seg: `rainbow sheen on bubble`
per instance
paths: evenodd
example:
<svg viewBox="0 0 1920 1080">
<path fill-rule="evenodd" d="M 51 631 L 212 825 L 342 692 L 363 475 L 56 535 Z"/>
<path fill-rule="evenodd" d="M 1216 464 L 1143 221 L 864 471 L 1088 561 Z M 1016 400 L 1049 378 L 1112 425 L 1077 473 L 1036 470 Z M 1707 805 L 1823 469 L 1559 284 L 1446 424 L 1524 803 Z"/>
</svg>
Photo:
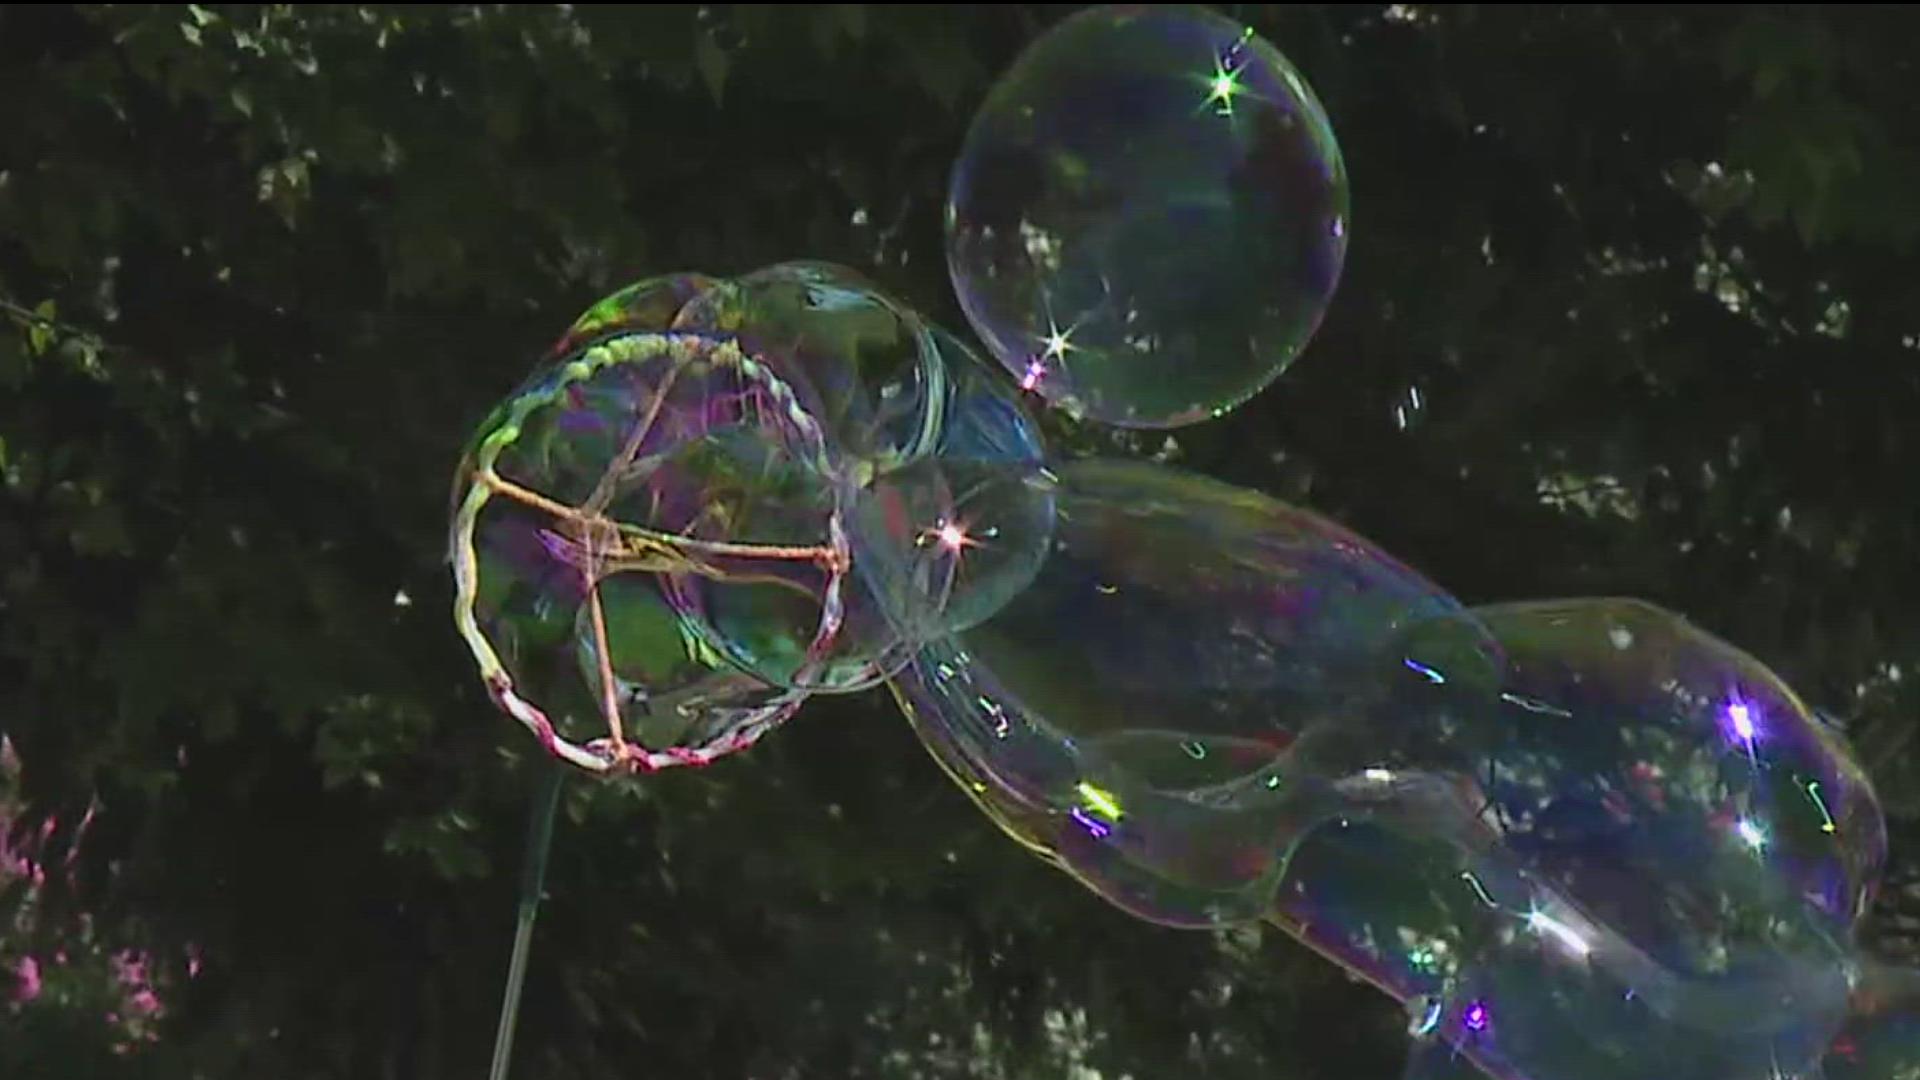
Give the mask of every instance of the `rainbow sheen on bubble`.
<svg viewBox="0 0 1920 1080">
<path fill-rule="evenodd" d="M 1308 943 L 1406 1002 L 1422 1004 L 1415 1032 L 1501 1076 L 1584 1080 L 1646 1071 L 1704 1080 L 1812 1069 L 1846 1012 L 1853 962 L 1852 926 L 1869 901 L 1885 854 L 1882 818 L 1869 783 L 1840 740 L 1758 661 L 1672 614 L 1642 602 L 1598 599 L 1498 605 L 1414 628 L 1403 636 L 1357 720 L 1308 732 L 1295 744 L 1293 764 L 1306 771 L 1321 824 L 1295 854 L 1274 918 Z M 1441 1052 L 1422 1047 L 1414 1057 L 1437 1069 Z"/>
<path fill-rule="evenodd" d="M 1448 1076 L 1463 1059 L 1497 1077 L 1597 1080 L 1649 1071 L 1694 1080 L 1799 1074 L 1815 1067 L 1846 1018 L 1855 967 L 1852 925 L 1869 900 L 1884 856 L 1883 823 L 1870 785 L 1837 736 L 1756 660 L 1651 604 L 1600 599 L 1459 609 L 1444 593 L 1338 526 L 1257 496 L 1150 466 L 1078 461 L 1055 469 L 1055 544 L 1030 585 L 991 619 L 927 645 L 892 682 L 901 705 L 935 758 L 1010 835 L 1128 912 L 1169 925 L 1202 927 L 1266 917 L 1406 1004 L 1416 1042 L 1408 1076 Z"/>
<path fill-rule="evenodd" d="M 732 335 L 796 389 L 804 405 L 820 420 L 838 456 L 885 467 L 926 454 L 934 434 L 927 419 L 938 406 L 930 398 L 942 377 L 941 358 L 930 329 L 918 315 L 853 270 L 823 261 L 780 263 L 710 287 L 682 306 L 674 317 L 673 327 Z"/>
<path fill-rule="evenodd" d="M 1053 542 L 1029 584 L 988 620 L 926 645 L 893 681 L 896 697 L 933 755 L 1001 827 L 1114 903 L 1141 917 L 1175 926 L 1210 926 L 1260 917 L 1271 907 L 1295 813 L 1284 768 L 1289 743 L 1355 692 L 1354 680 L 1373 673 L 1372 651 L 1408 624 L 1458 610 L 1447 595 L 1365 541 L 1325 519 L 1242 489 L 1145 463 L 1078 460 L 1053 470 Z"/>
<path fill-rule="evenodd" d="M 961 340 L 939 327 L 931 328 L 939 362 L 920 443 L 925 450 L 913 460 L 883 470 L 861 470 L 861 482 L 848 496 L 856 581 L 875 602 L 900 640 L 914 645 L 975 624 L 994 614 L 1029 584 L 1051 545 L 1055 510 L 1053 487 L 1037 425 L 1013 394 Z"/>
<path fill-rule="evenodd" d="M 846 559 L 832 545 L 834 513 L 823 435 L 780 381 L 727 340 L 695 334 L 619 331 L 559 360 L 494 412 L 464 463 L 453 541 L 461 628 L 497 698 L 541 736 L 577 744 L 616 721 L 653 751 L 697 757 L 737 747 L 796 709 L 803 697 L 753 674 L 754 661 L 816 668 L 838 629 L 835 606 Z M 755 613 L 779 596 L 778 624 L 804 644 L 775 658 L 728 655 L 736 637 L 713 632 L 742 608 Z"/>
<path fill-rule="evenodd" d="M 550 361 L 579 351 L 594 340 L 621 332 L 667 330 L 689 302 L 720 284 L 718 279 L 696 272 L 683 271 L 654 276 L 628 285 L 601 299 L 580 315 L 549 351 Z"/>
<path fill-rule="evenodd" d="M 1339 279 L 1349 225 L 1346 174 L 1324 110 L 1284 56 L 1237 23 L 1196 7 L 1102 7 L 1068 17 L 1032 45 L 980 106 L 952 175 L 946 236 L 951 279 L 966 317 L 1000 367 L 854 270 L 790 261 L 727 280 L 686 272 L 644 279 L 595 303 L 477 431 L 456 475 L 453 537 L 457 622 L 496 703 L 558 756 L 600 776 L 709 762 L 750 745 L 816 695 L 887 683 L 932 757 L 1008 835 L 1131 915 L 1176 928 L 1268 921 L 1401 1003 L 1408 1021 L 1408 1079 L 1920 1080 L 1920 972 L 1878 964 L 1856 942 L 1887 855 L 1881 806 L 1844 740 L 1759 661 L 1674 614 L 1634 600 L 1586 599 L 1466 607 L 1382 550 L 1325 518 L 1256 493 L 1147 463 L 1051 459 L 1024 394 L 1098 422 L 1171 428 L 1231 409 L 1284 371 L 1313 335 Z"/>
<path fill-rule="evenodd" d="M 994 379 L 960 339 L 929 324 L 852 271 L 822 263 L 784 263 L 729 282 L 690 272 L 645 279 L 596 303 L 564 334 L 551 359 L 480 427 L 457 475 L 454 547 L 461 627 L 500 703 L 544 740 L 585 764 L 579 742 L 608 753 L 630 734 L 649 765 L 696 763 L 741 747 L 793 713 L 808 694 L 870 687 L 908 659 L 914 634 L 934 635 L 988 613 L 1018 591 L 1047 541 L 1051 503 L 1022 480 L 1040 469 L 1044 451 L 1037 429 L 1011 389 Z M 943 525 L 896 534 L 869 527 L 865 574 L 853 577 L 848 519 L 874 522 L 876 508 L 906 507 Z M 963 545 L 928 544 L 968 523 L 975 529 Z"/>
<path fill-rule="evenodd" d="M 981 394 L 976 379 L 949 362 L 958 343 L 942 338 L 917 314 L 851 269 L 821 262 L 789 262 L 763 268 L 736 280 L 716 283 L 678 309 L 673 326 L 733 337 L 795 391 L 797 402 L 822 424 L 837 486 L 818 491 L 844 509 L 865 497 L 865 491 L 909 488 L 923 506 L 949 496 L 933 491 L 949 480 L 934 460 L 954 450 L 956 463 L 968 456 L 958 440 L 982 437 L 1020 440 L 1023 436 L 1003 428 L 1032 425 L 1004 389 Z M 811 691 L 846 692 L 873 686 L 904 662 L 908 652 L 900 633 L 937 617 L 952 591 L 943 577 L 906 590 L 897 579 L 864 573 L 851 578 L 836 598 L 838 629 L 824 662 L 804 668 L 797 664 L 796 618 L 779 619 L 771 605 L 752 610 L 736 605 L 733 619 L 706 619 L 716 645 L 760 677 L 779 685 Z M 889 537 L 903 553 L 923 550 L 924 536 Z M 763 591 L 759 601 L 780 599 Z"/>
<path fill-rule="evenodd" d="M 1205 9 L 1177 6 L 1098 7 L 1069 17 L 1033 43 L 992 88 L 976 114 L 953 170 L 947 208 L 947 253 L 954 290 L 979 337 L 1021 385 L 1073 414 L 1131 427 L 1172 427 L 1220 414 L 1255 394 L 1295 360 L 1319 325 L 1337 284 L 1347 244 L 1349 200 L 1345 168 L 1326 112 L 1291 62 L 1249 29 Z"/>
</svg>

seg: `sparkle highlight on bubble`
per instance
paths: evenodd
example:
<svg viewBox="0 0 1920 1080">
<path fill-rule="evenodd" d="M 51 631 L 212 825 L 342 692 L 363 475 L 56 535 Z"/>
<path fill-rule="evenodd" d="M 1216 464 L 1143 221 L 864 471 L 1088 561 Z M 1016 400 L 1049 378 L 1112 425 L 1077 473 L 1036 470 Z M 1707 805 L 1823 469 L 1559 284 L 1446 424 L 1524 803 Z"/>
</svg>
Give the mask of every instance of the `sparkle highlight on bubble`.
<svg viewBox="0 0 1920 1080">
<path fill-rule="evenodd" d="M 1091 783 L 1083 781 L 1076 786 L 1076 790 L 1092 810 L 1099 813 L 1109 820 L 1117 823 L 1123 816 L 1123 811 L 1119 803 L 1111 793 Z"/>
<path fill-rule="evenodd" d="M 1163 428 L 1199 422 L 1239 406 L 1293 362 L 1314 334 L 1336 287 L 1346 250 L 1347 178 L 1326 111 L 1285 56 L 1245 26 L 1201 7 L 1169 6 L 1087 8 L 1061 21 L 1030 45 L 989 91 L 971 123 L 950 178 L 946 219 L 948 270 L 963 311 L 987 348 L 1025 389 L 1077 417 L 1130 427 Z"/>
<path fill-rule="evenodd" d="M 1730 726 L 1736 738 L 1746 744 L 1751 744 L 1756 740 L 1757 732 L 1750 705 L 1736 700 L 1727 706 L 1727 715 Z"/>
<path fill-rule="evenodd" d="M 1527 926 L 1537 934 L 1552 937 L 1576 957 L 1585 958 L 1591 954 L 1592 946 L 1582 935 L 1570 926 L 1537 909 L 1528 913 Z"/>
</svg>

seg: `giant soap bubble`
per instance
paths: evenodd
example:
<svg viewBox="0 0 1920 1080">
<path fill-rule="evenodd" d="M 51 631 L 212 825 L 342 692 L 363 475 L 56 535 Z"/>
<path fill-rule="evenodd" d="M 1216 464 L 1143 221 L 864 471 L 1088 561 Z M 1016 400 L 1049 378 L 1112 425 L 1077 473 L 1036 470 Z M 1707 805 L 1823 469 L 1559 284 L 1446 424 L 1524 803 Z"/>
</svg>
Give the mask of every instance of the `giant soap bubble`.
<svg viewBox="0 0 1920 1080">
<path fill-rule="evenodd" d="M 838 598 L 848 559 L 832 505 L 823 437 L 783 383 L 728 341 L 700 335 L 624 332 L 594 339 L 530 381 L 483 425 L 462 466 L 452 542 L 459 625 L 496 699 L 553 748 L 570 748 L 577 761 L 593 760 L 576 742 L 604 728 L 617 754 L 631 731 L 668 761 L 709 756 L 742 746 L 797 707 L 803 696 L 768 684 L 697 631 L 709 621 L 688 606 L 683 580 L 714 581 L 720 593 L 795 595 L 807 627 L 785 661 L 802 671 L 816 666 L 838 631 Z"/>
<path fill-rule="evenodd" d="M 809 693 L 869 687 L 908 660 L 913 643 L 987 616 L 1022 587 L 1048 541 L 1051 495 L 1031 482 L 1045 460 L 1039 434 L 1011 388 L 995 381 L 959 338 L 931 325 L 851 271 L 821 263 L 787 263 L 727 281 L 689 273 L 650 278 L 612 294 L 576 320 L 537 372 L 482 425 L 459 469 L 453 542 L 460 626 L 497 700 L 552 747 L 584 765 L 626 755 L 645 765 L 701 762 L 742 747 L 788 716 Z M 853 575 L 849 520 L 861 526 L 862 574 Z M 901 534 L 902 522 L 934 521 Z"/>
<path fill-rule="evenodd" d="M 1009 603 L 970 629 L 930 642 L 893 681 L 897 699 L 937 760 L 1013 836 L 1066 868 L 1103 896 L 1140 916 L 1175 926 L 1208 926 L 1260 917 L 1272 904 L 1295 806 L 1285 765 L 1288 746 L 1301 732 L 1338 714 L 1375 667 L 1374 651 L 1406 626 L 1458 610 L 1451 598 L 1394 559 L 1332 522 L 1248 491 L 1151 464 L 1094 460 L 1066 463 L 1049 475 L 1055 509 L 1052 542 L 1031 580 Z"/>
<path fill-rule="evenodd" d="M 1342 269 L 1348 224 L 1348 181 L 1327 115 L 1296 69 L 1273 46 L 1231 20 L 1202 9 L 1171 5 L 1095 8 L 1070 17 L 1032 44 L 991 90 L 974 119 L 953 171 L 947 211 L 947 254 L 954 288 L 977 333 L 1020 384 L 1069 411 L 1124 426 L 1170 428 L 1233 408 L 1266 385 L 1298 355 L 1319 324 Z"/>
<path fill-rule="evenodd" d="M 1196 8 L 1098 8 L 1066 19 L 1027 51 L 981 106 L 953 174 L 947 233 L 950 274 L 964 312 L 1010 380 L 954 335 L 852 270 L 819 262 L 787 262 L 728 280 L 689 273 L 646 279 L 592 306 L 477 432 L 457 475 L 452 543 L 458 625 L 496 702 L 561 758 L 602 775 L 708 762 L 747 746 L 814 696 L 887 683 L 932 757 L 1006 833 L 1126 912 L 1173 928 L 1269 921 L 1404 1005 L 1412 1041 L 1407 1080 L 1453 1080 L 1475 1070 L 1502 1080 L 1812 1080 L 1895 1080 L 1920 1075 L 1920 976 L 1863 957 L 1855 939 L 1885 861 L 1884 821 L 1872 788 L 1841 738 L 1759 661 L 1669 612 L 1634 600 L 1588 599 L 1467 607 L 1378 547 L 1314 512 L 1155 464 L 1052 459 L 1018 388 L 1072 412 L 1131 427 L 1177 426 L 1235 406 L 1284 370 L 1313 334 L 1339 276 L 1348 227 L 1345 174 L 1323 110 L 1283 56 L 1235 23 Z"/>
<path fill-rule="evenodd" d="M 1412 629 L 1383 659 L 1387 663 L 1366 706 L 1297 740 L 1290 763 L 1316 792 L 1317 831 L 1296 852 L 1273 914 L 1304 940 L 1410 1004 L 1416 1033 L 1444 1045 L 1415 1055 L 1436 1069 L 1448 1053 L 1463 1052 L 1498 1076 L 1600 1080 L 1659 1067 L 1664 1075 L 1712 1080 L 1811 1068 L 1846 1011 L 1854 963 L 1851 927 L 1870 899 L 1884 854 L 1883 822 L 1869 783 L 1840 740 L 1758 661 L 1664 610 L 1635 601 L 1592 599 L 1498 605 Z"/>
<path fill-rule="evenodd" d="M 962 341 L 843 272 L 791 264 L 729 283 L 685 274 L 644 282 L 600 303 L 482 427 L 461 466 L 454 535 L 459 624 L 497 701 L 557 754 L 595 771 L 703 763 L 748 745 L 816 692 L 851 689 L 884 677 L 934 758 L 1008 834 L 1129 913 L 1170 926 L 1207 928 L 1265 918 L 1405 1004 L 1415 1042 L 1407 1077 L 1432 1080 L 1472 1065 L 1502 1080 L 1605 1080 L 1655 1069 L 1681 1080 L 1730 1080 L 1908 1060 L 1910 995 L 1863 1010 L 1853 925 L 1872 899 L 1885 848 L 1874 792 L 1838 737 L 1760 662 L 1667 612 L 1632 600 L 1572 600 L 1468 609 L 1367 541 L 1325 519 L 1248 491 L 1146 463 L 1050 460 L 1030 416 Z"/>
</svg>

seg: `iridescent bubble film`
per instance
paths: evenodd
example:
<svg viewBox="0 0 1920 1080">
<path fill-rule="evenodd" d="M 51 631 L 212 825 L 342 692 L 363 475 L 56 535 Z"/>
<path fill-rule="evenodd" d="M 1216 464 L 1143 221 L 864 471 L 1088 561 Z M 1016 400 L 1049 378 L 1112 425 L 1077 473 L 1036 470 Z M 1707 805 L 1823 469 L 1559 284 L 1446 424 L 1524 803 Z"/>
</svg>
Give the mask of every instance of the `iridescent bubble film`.
<svg viewBox="0 0 1920 1080">
<path fill-rule="evenodd" d="M 1300 732 L 1337 714 L 1360 678 L 1373 674 L 1373 651 L 1407 625 L 1458 609 L 1436 586 L 1328 520 L 1242 489 L 1145 463 L 1079 461 L 1050 472 L 1054 510 L 1052 542 L 1029 584 L 989 619 L 926 646 L 893 681 L 896 696 L 936 758 L 1004 828 L 1128 911 L 1169 925 L 1206 926 L 1260 917 L 1269 907 L 1282 870 L 1294 805 L 1285 767 L 1287 749 Z"/>
<path fill-rule="evenodd" d="M 820 419 L 838 455 L 885 466 L 926 453 L 930 435 L 923 422 L 933 405 L 928 399 L 941 375 L 937 348 L 927 325 L 914 313 L 853 270 L 824 262 L 788 262 L 757 270 L 734 281 L 716 283 L 679 309 L 672 324 L 677 328 L 731 334 L 796 389 L 805 405 Z"/>
<path fill-rule="evenodd" d="M 496 703 L 563 760 L 602 774 L 708 762 L 749 745 L 815 695 L 886 683 L 933 758 L 1008 835 L 1126 912 L 1165 926 L 1203 929 L 1264 919 L 1389 995 L 1406 1011 L 1409 1080 L 1776 1080 L 1920 1080 L 1920 973 L 1878 964 L 1855 941 L 1887 856 L 1882 808 L 1842 737 L 1757 659 L 1665 609 L 1607 597 L 1465 607 L 1404 563 L 1325 517 L 1257 493 L 1153 464 L 1051 457 L 1024 395 L 1122 427 L 1174 427 L 1231 409 L 1284 371 L 1314 334 L 1342 270 L 1348 223 L 1347 179 L 1325 112 L 1287 59 L 1238 23 L 1196 7 L 1101 7 L 1068 17 L 1032 45 L 987 95 L 953 169 L 947 224 L 949 270 L 961 307 L 994 361 L 851 269 L 814 261 L 783 262 L 728 281 L 690 272 L 647 278 L 594 304 L 478 430 L 457 473 L 452 540 L 457 624 Z"/>
<path fill-rule="evenodd" d="M 549 359 L 557 359 L 578 351 L 593 340 L 621 332 L 642 331 L 661 331 L 669 328 L 685 306 L 692 300 L 720 284 L 717 279 L 695 272 L 677 272 L 643 279 L 604 297 L 579 316 L 549 352 Z"/>
<path fill-rule="evenodd" d="M 1641 602 L 1601 599 L 1499 605 L 1414 628 L 1400 641 L 1358 721 L 1309 732 L 1295 745 L 1294 763 L 1315 783 L 1334 779 L 1316 798 L 1321 825 L 1295 855 L 1275 916 L 1307 942 L 1411 1005 L 1416 1036 L 1437 1039 L 1501 1076 L 1585 1080 L 1661 1068 L 1663 1075 L 1714 1079 L 1812 1068 L 1845 1012 L 1853 964 L 1852 925 L 1870 899 L 1884 855 L 1883 821 L 1869 784 L 1841 741 L 1758 661 L 1672 614 Z"/>
<path fill-rule="evenodd" d="M 817 666 L 837 633 L 836 601 L 847 559 L 837 531 L 822 433 L 781 382 L 730 341 L 698 335 L 620 332 L 563 358 L 501 406 L 483 427 L 463 465 L 453 540 L 460 626 L 497 700 L 545 740 L 573 744 L 608 730 L 617 745 L 624 731 L 667 758 L 725 752 L 787 716 L 802 698 L 754 672 L 774 666 L 791 676 Z M 757 623 L 764 633 L 742 633 L 741 621 Z"/>
<path fill-rule="evenodd" d="M 1266 385 L 1295 359 L 1317 328 L 1338 281 L 1347 242 L 1349 190 L 1341 156 L 1325 111 L 1296 69 L 1277 49 L 1235 22 L 1203 9 L 1175 6 L 1100 7 L 1071 16 L 1031 45 L 993 87 L 975 117 L 953 170 L 947 210 L 947 255 L 954 288 L 977 334 L 1022 387 L 1073 413 L 1124 426 L 1169 428 L 1233 408 Z"/>
<path fill-rule="evenodd" d="M 674 327 L 728 335 L 793 388 L 802 407 L 821 422 L 836 474 L 857 488 L 879 474 L 910 468 L 921 474 L 939 474 L 927 461 L 969 430 L 1001 419 L 949 398 L 960 393 L 933 330 L 915 313 L 851 269 L 821 262 L 788 262 L 760 269 L 733 281 L 716 282 L 683 305 L 673 317 Z M 838 630 L 823 662 L 802 668 L 795 635 L 774 628 L 798 626 L 798 618 L 779 619 L 770 604 L 796 602 L 795 594 L 716 590 L 735 601 L 731 618 L 708 619 L 718 646 L 766 680 L 798 689 L 844 692 L 873 686 L 906 660 L 898 635 L 905 624 L 886 604 L 902 600 L 904 594 L 876 595 L 874 574 L 852 578 L 838 595 Z M 930 584 L 912 591 L 916 619 L 931 618 L 949 591 Z M 847 501 L 860 497 L 844 488 L 817 490 L 819 498 Z M 923 536 L 895 537 L 905 550 L 918 550 Z M 761 602 L 758 608 L 741 607 L 743 597 Z"/>
<path fill-rule="evenodd" d="M 901 640 L 918 644 L 988 618 L 1028 585 L 1050 546 L 1055 511 L 1053 489 L 1038 428 L 1015 396 L 960 339 L 936 326 L 931 330 L 939 362 L 917 444 L 923 449 L 915 459 L 882 471 L 860 470 L 861 485 L 849 495 L 856 581 L 876 602 Z"/>
</svg>

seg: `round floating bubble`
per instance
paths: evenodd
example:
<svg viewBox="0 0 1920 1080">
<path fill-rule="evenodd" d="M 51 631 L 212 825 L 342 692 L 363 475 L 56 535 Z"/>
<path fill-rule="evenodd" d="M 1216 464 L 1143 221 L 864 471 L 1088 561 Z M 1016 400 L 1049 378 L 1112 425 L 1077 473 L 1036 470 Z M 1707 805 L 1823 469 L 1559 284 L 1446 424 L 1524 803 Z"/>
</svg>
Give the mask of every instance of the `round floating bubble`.
<svg viewBox="0 0 1920 1080">
<path fill-rule="evenodd" d="M 915 459 L 881 472 L 864 471 L 849 497 L 856 580 L 878 604 L 899 638 L 916 644 L 987 619 L 1031 581 L 1050 544 L 1054 512 L 1053 483 L 1045 468 L 1044 447 L 1036 425 L 1019 402 L 960 339 L 935 326 L 932 333 L 940 361 L 917 444 L 925 449 Z"/>
<path fill-rule="evenodd" d="M 1125 426 L 1171 427 L 1218 415 L 1260 390 L 1296 358 L 1317 328 L 1337 284 L 1348 237 L 1348 188 L 1341 156 L 1325 111 L 1294 67 L 1274 47 L 1231 20 L 1202 9 L 1174 5 L 1095 8 L 1070 17 L 1035 42 L 991 90 L 972 123 L 952 175 L 947 215 L 948 266 L 960 302 L 981 339 L 1023 386 L 1074 413 Z"/>
<path fill-rule="evenodd" d="M 856 578 L 882 611 L 899 639 L 914 644 L 987 620 L 1029 584 L 1046 555 L 1053 528 L 1054 496 L 1051 476 L 1038 465 L 929 457 L 875 478 L 856 498 L 851 530 Z"/>
<path fill-rule="evenodd" d="M 1207 926 L 1260 917 L 1271 908 L 1295 812 L 1285 768 L 1287 747 L 1304 728 L 1342 714 L 1359 678 L 1376 672 L 1375 650 L 1410 623 L 1459 610 L 1444 593 L 1376 548 L 1330 521 L 1247 491 L 1148 464 L 1081 460 L 1054 473 L 1052 542 L 1031 580 L 988 619 L 926 645 L 893 681 L 896 697 L 933 755 L 1005 830 L 1129 912 L 1170 925 Z"/>
<path fill-rule="evenodd" d="M 637 738 L 642 765 L 700 762 L 745 745 L 796 709 L 803 696 L 757 674 L 773 668 L 800 684 L 825 663 L 838 631 L 838 598 L 848 557 L 837 522 L 822 433 L 778 378 L 729 340 L 688 333 L 615 332 L 560 360 L 494 412 L 462 465 L 452 544 L 457 586 L 456 619 L 497 701 L 559 752 L 584 765 L 605 765 L 604 753 Z M 608 738 L 592 751 L 577 745 L 598 733 Z"/>
</svg>

